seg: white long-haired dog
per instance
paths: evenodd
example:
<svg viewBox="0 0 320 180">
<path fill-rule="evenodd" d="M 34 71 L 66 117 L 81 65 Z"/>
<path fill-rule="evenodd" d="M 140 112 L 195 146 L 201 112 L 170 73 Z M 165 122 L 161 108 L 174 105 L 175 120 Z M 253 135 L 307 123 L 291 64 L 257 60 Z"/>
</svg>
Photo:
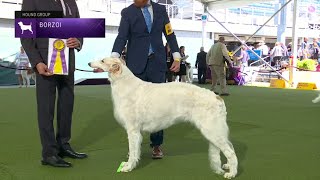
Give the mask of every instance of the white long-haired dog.
<svg viewBox="0 0 320 180">
<path fill-rule="evenodd" d="M 27 87 L 30 87 L 30 79 L 33 79 L 36 85 L 36 76 L 35 72 L 31 71 L 33 70 L 27 69 L 29 70 L 21 70 L 21 74 L 23 81 L 23 85 Z"/>
<path fill-rule="evenodd" d="M 106 58 L 102 60 L 89 63 L 92 68 L 97 68 L 109 72 L 109 79 L 111 83 L 112 96 L 114 108 L 114 115 L 117 121 L 125 128 L 128 135 L 129 145 L 129 157 L 121 172 L 128 172 L 133 170 L 137 165 L 140 158 L 142 138 L 142 132 L 156 132 L 160 130 L 165 129 L 179 122 L 189 122 L 196 126 L 209 142 L 209 157 L 211 166 L 215 172 L 222 175 L 226 178 L 232 178 L 236 176 L 237 172 L 238 161 L 232 145 L 228 138 L 229 131 L 226 119 L 227 114 L 225 104 L 223 99 L 206 89 L 186 83 L 175 82 L 158 84 L 145 82 L 137 78 L 126 66 L 120 59 L 114 58 Z M 227 157 L 227 164 L 221 166 L 220 151 Z M 222 169 L 229 169 L 228 173 Z"/>
<path fill-rule="evenodd" d="M 320 95 L 319 93 L 318 97 L 311 101 L 314 103 L 319 103 L 320 101 Z"/>
<path fill-rule="evenodd" d="M 190 63 L 187 63 L 186 66 L 186 78 L 188 83 L 193 83 L 193 68 Z"/>
</svg>

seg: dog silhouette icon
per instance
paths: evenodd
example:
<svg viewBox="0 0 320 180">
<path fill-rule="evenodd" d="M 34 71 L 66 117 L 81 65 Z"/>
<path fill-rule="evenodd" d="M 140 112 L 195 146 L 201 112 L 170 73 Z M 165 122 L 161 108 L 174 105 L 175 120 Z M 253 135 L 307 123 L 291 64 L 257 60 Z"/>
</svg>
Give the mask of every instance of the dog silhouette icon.
<svg viewBox="0 0 320 180">
<path fill-rule="evenodd" d="M 33 34 L 32 27 L 32 22 L 30 22 L 30 25 L 24 25 L 23 22 L 19 21 L 21 22 L 18 22 L 18 24 L 20 27 L 22 32 L 21 33 L 21 34 L 25 33 L 23 32 L 27 30 L 30 31 L 32 35 Z"/>
</svg>

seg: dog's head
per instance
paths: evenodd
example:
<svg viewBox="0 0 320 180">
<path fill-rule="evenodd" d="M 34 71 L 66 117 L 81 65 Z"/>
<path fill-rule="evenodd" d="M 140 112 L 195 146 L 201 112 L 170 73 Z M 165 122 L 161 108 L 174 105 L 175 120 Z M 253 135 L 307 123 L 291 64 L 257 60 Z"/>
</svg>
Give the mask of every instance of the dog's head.
<svg viewBox="0 0 320 180">
<path fill-rule="evenodd" d="M 114 75 L 118 75 L 122 73 L 122 69 L 124 64 L 125 66 L 125 62 L 122 59 L 118 58 L 104 58 L 104 59 L 96 61 L 94 61 L 87 64 L 90 66 L 90 67 L 98 69 L 104 71 L 104 72 L 108 72 Z"/>
<path fill-rule="evenodd" d="M 20 21 L 19 23 L 18 21 L 18 25 L 21 26 L 24 24 Z"/>
</svg>

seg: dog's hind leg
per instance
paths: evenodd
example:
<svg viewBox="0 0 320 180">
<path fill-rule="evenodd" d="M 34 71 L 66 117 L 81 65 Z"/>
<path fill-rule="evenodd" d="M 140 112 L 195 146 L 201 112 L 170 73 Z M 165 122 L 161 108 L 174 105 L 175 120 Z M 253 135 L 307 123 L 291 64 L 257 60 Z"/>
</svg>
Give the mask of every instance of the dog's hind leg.
<svg viewBox="0 0 320 180">
<path fill-rule="evenodd" d="M 230 179 L 235 177 L 237 173 L 237 171 L 238 161 L 234 150 L 229 140 L 228 139 L 228 127 L 225 121 L 225 120 L 218 121 L 218 122 L 211 119 L 212 117 L 206 121 L 202 121 L 206 126 L 200 125 L 202 124 L 197 124 L 197 126 L 206 139 L 208 139 L 210 143 L 209 150 L 210 155 L 211 165 L 214 170 L 219 172 L 219 169 L 221 169 L 221 162 L 218 161 L 216 153 L 220 151 L 215 149 L 219 149 L 226 156 L 228 163 L 227 163 L 229 167 L 229 172 L 224 174 L 224 177 Z M 214 124 L 211 122 L 215 122 Z"/>
<path fill-rule="evenodd" d="M 214 143 L 223 153 L 227 159 L 227 164 L 223 166 L 225 167 L 223 168 L 227 168 L 229 169 L 229 173 L 225 173 L 224 176 L 226 178 L 230 179 L 235 177 L 237 173 L 238 161 L 235 152 L 231 146 L 230 147 L 230 143 L 228 139 L 221 137 L 216 137 L 214 141 Z"/>
<path fill-rule="evenodd" d="M 222 166 L 222 169 L 227 170 L 229 170 L 231 166 L 230 165 L 228 161 L 227 163 Z M 229 145 L 232 150 L 235 151 L 233 146 L 230 141 Z"/>
<path fill-rule="evenodd" d="M 129 156 L 128 160 L 125 164 L 121 171 L 124 172 L 129 172 L 133 170 L 137 165 L 140 158 L 141 152 L 142 135 L 138 129 L 132 130 L 127 130 L 127 131 L 129 143 Z"/>
<path fill-rule="evenodd" d="M 221 168 L 221 162 L 220 153 L 220 149 L 215 146 L 214 144 L 210 143 L 209 146 L 209 158 L 211 167 L 215 172 L 216 173 L 220 175 L 224 175 L 225 171 Z"/>
</svg>

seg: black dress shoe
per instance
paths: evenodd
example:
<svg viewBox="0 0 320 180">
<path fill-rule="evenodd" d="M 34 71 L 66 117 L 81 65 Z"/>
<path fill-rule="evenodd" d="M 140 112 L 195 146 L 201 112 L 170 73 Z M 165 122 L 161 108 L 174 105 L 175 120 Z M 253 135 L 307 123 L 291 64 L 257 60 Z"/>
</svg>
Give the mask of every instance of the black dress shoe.
<svg viewBox="0 0 320 180">
<path fill-rule="evenodd" d="M 72 164 L 63 160 L 63 159 L 58 156 L 52 156 L 50 157 L 44 158 L 41 162 L 42 165 L 47 165 L 55 167 L 61 167 L 65 168 L 72 167 Z"/>
<path fill-rule="evenodd" d="M 62 157 L 60 158 L 67 157 L 75 159 L 83 159 L 89 157 L 84 153 L 80 153 L 76 152 L 71 149 L 61 149 L 59 153 L 58 152 L 58 156 Z"/>
</svg>

